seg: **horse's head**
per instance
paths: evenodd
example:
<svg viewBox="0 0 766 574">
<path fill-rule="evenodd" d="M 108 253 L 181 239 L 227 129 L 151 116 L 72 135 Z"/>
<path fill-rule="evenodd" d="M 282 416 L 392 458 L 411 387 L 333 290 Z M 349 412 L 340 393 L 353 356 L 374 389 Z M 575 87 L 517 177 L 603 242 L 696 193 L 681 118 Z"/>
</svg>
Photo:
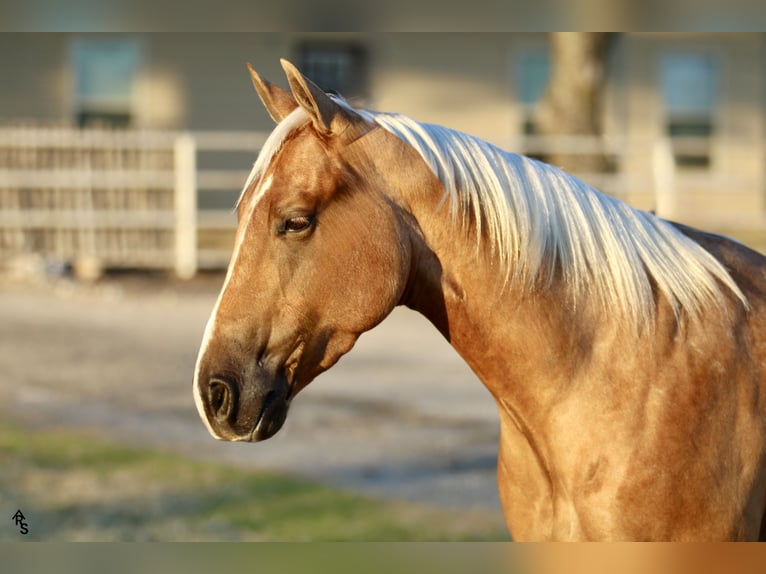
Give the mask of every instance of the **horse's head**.
<svg viewBox="0 0 766 574">
<path fill-rule="evenodd" d="M 254 441 L 270 438 L 283 424 L 290 401 L 296 393 L 348 351 L 361 333 L 371 328 L 387 316 L 401 298 L 409 274 L 411 249 L 403 213 L 386 192 L 392 175 L 377 172 L 370 155 L 387 153 L 383 150 L 370 150 L 368 136 L 377 129 L 342 103 L 326 95 L 288 63 L 283 61 L 292 93 L 267 82 L 250 69 L 259 96 L 283 133 L 277 142 L 267 142 L 238 205 L 238 225 L 235 248 L 220 296 L 209 320 L 199 354 L 195 373 L 194 392 L 198 410 L 215 438 Z"/>
</svg>

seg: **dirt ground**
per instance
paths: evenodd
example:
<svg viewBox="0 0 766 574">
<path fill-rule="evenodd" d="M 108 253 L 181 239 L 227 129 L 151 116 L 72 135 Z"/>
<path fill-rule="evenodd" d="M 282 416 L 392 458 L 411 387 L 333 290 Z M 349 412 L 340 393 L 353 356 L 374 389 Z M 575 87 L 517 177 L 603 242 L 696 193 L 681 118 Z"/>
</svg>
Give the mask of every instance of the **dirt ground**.
<svg viewBox="0 0 766 574">
<path fill-rule="evenodd" d="M 259 444 L 238 444 L 215 441 L 207 432 L 197 414 L 191 393 L 193 369 L 202 333 L 222 282 L 222 274 L 208 274 L 186 283 L 162 277 L 125 274 L 87 285 L 49 277 L 0 279 L 0 414 L 10 420 L 49 429 L 70 428 L 140 446 L 157 447 L 204 459 L 226 461 L 251 468 L 284 470 L 350 489 L 396 499 L 413 500 L 452 509 L 466 508 L 501 513 L 495 487 L 495 471 L 498 428 L 496 408 L 489 394 L 455 352 L 423 317 L 405 309 L 397 309 L 383 324 L 361 338 L 354 349 L 332 369 L 317 379 L 294 401 L 285 426 L 274 438 Z"/>
</svg>

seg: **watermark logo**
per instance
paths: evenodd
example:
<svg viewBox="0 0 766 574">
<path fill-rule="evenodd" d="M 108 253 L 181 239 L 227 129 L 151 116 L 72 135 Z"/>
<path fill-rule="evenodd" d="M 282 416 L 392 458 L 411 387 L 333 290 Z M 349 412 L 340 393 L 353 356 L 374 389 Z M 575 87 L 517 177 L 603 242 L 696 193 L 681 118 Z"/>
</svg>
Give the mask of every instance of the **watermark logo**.
<svg viewBox="0 0 766 574">
<path fill-rule="evenodd" d="M 20 509 L 15 512 L 12 518 L 15 524 L 19 529 L 20 534 L 24 535 L 28 534 L 29 530 L 27 522 L 25 517 Z"/>
</svg>

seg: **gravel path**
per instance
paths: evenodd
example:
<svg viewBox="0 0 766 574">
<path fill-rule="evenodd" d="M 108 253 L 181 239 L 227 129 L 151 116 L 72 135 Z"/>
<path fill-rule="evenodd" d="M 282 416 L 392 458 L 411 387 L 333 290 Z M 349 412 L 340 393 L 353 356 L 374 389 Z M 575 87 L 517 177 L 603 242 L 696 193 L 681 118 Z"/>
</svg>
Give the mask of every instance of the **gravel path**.
<svg viewBox="0 0 766 574">
<path fill-rule="evenodd" d="M 284 427 L 273 439 L 253 445 L 218 442 L 210 437 L 198 417 L 191 393 L 191 379 L 201 335 L 223 278 L 214 274 L 185 284 L 166 280 L 128 277 L 89 287 L 62 281 L 55 283 L 0 283 L 0 412 L 10 419 L 45 428 L 74 428 L 137 445 L 171 449 L 189 455 L 264 469 L 279 469 L 380 496 L 415 500 L 449 508 L 483 509 L 501 514 L 494 481 L 498 424 L 493 400 L 475 376 L 428 322 L 408 309 L 398 309 L 381 325 L 361 338 L 355 348 L 332 369 L 320 377 L 296 398 Z"/>
</svg>

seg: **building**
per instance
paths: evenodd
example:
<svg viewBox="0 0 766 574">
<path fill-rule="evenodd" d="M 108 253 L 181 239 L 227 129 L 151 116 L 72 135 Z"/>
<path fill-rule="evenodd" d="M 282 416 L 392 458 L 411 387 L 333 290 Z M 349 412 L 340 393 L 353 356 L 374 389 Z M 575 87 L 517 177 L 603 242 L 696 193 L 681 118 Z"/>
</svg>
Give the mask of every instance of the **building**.
<svg viewBox="0 0 766 574">
<path fill-rule="evenodd" d="M 266 78 L 285 85 L 278 58 L 288 57 L 323 88 L 333 90 L 368 108 L 405 113 L 419 120 L 446 125 L 481 137 L 512 151 L 534 153 L 536 145 L 548 145 L 534 137 L 534 111 L 551 68 L 545 33 L 333 34 L 267 33 L 231 34 L 56 34 L 0 34 L 0 125 L 112 126 L 202 134 L 210 132 L 266 132 L 273 124 L 253 92 L 244 63 L 251 62 Z M 603 121 L 605 146 L 615 158 L 615 172 L 591 183 L 644 209 L 657 209 L 670 218 L 737 236 L 757 247 L 765 246 L 764 126 L 766 66 L 766 35 L 751 33 L 729 34 L 690 34 L 625 33 L 616 35 L 609 48 Z M 198 169 L 247 171 L 255 151 L 240 149 L 227 154 L 211 152 L 198 156 Z M 235 183 L 226 189 L 200 189 L 198 202 L 201 209 L 230 206 L 239 190 Z"/>
</svg>

